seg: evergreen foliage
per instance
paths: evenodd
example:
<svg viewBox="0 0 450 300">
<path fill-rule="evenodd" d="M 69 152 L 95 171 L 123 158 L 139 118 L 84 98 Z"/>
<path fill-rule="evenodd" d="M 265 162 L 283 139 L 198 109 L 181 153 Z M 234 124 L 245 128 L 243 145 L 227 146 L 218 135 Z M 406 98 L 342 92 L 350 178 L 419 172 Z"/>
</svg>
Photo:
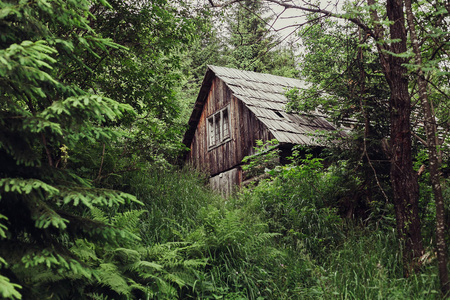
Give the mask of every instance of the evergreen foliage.
<svg viewBox="0 0 450 300">
<path fill-rule="evenodd" d="M 110 78 L 119 78 L 110 73 L 118 69 L 113 58 L 116 52 L 127 53 L 131 61 L 136 54 L 123 46 L 133 34 L 144 34 L 142 29 L 116 41 L 108 37 L 114 28 L 101 23 L 115 18 L 102 19 L 106 14 L 120 16 L 120 11 L 104 1 L 0 1 L 0 25 L 3 33 L 0 42 L 0 166 L 0 213 L 2 218 L 0 251 L 1 263 L 1 295 L 6 298 L 33 299 L 51 297 L 57 299 L 83 299 L 90 296 L 95 297 L 131 298 L 132 294 L 148 289 L 140 283 L 135 282 L 120 259 L 120 253 L 137 256 L 128 247 L 134 247 L 141 240 L 135 228 L 142 211 L 130 211 L 115 215 L 112 219 L 100 218 L 102 210 L 111 210 L 117 206 L 131 203 L 142 205 L 135 196 L 116 190 L 101 188 L 95 185 L 92 166 L 79 154 L 90 152 L 99 145 L 119 145 L 127 136 L 112 126 L 136 117 L 132 105 L 140 112 L 137 106 L 144 105 L 147 111 L 154 110 L 153 117 L 164 120 L 164 111 L 168 110 L 168 119 L 173 117 L 169 103 L 174 99 L 159 103 L 151 100 L 173 91 L 160 86 L 158 92 L 147 93 L 147 98 L 133 101 L 118 96 L 119 102 L 106 96 L 118 93 L 106 88 L 119 85 L 97 79 L 109 73 Z M 136 264 L 134 268 L 142 280 L 142 273 L 149 273 L 159 266 L 153 263 L 146 263 L 150 271 L 141 271 Z M 167 18 L 173 16 L 174 11 L 159 10 L 155 2 L 154 9 Z M 174 44 L 160 42 L 154 53 L 159 54 L 163 45 L 170 49 Z M 141 66 L 141 70 L 151 70 L 161 75 L 154 67 Z M 187 27 L 174 24 L 186 36 Z M 145 265 L 138 256 L 133 262 Z M 122 73 L 119 80 L 127 80 Z M 139 75 L 128 70 L 127 74 Z M 100 171 L 97 179 L 103 179 Z M 154 16 L 146 15 L 147 21 Z M 164 81 L 159 77 L 158 84 Z M 143 86 L 143 82 L 134 82 Z"/>
<path fill-rule="evenodd" d="M 184 97 L 190 99 L 187 114 L 183 117 L 186 123 L 191 112 L 190 109 L 198 93 L 198 88 L 201 84 L 208 65 L 216 65 L 294 78 L 299 76 L 298 64 L 296 58 L 296 43 L 283 41 L 271 31 L 270 24 L 273 17 L 270 13 L 265 1 L 256 0 L 240 1 L 223 11 L 197 9 L 203 17 L 197 19 L 197 27 L 200 31 L 198 39 L 194 40 L 184 57 L 183 72 L 185 81 L 183 91 Z"/>
<path fill-rule="evenodd" d="M 265 53 L 269 51 L 274 38 L 266 27 L 267 18 L 262 17 L 266 9 L 261 1 L 244 1 L 239 3 L 231 12 L 233 21 L 229 21 L 229 30 L 231 34 L 230 39 L 230 52 L 228 58 L 228 64 L 234 68 L 259 72 L 263 72 L 265 68 L 264 60 L 266 59 Z"/>
<path fill-rule="evenodd" d="M 249 164 L 259 172 L 270 166 L 269 178 L 227 200 L 207 188 L 205 175 L 175 168 L 168 163 L 178 152 L 182 108 L 187 106 L 176 93 L 181 91 L 182 72 L 194 82 L 201 79 L 204 68 L 186 70 L 186 63 L 201 65 L 205 53 L 221 54 L 217 61 L 244 64 L 235 66 L 282 75 L 296 74 L 291 53 L 269 49 L 272 41 L 261 19 L 262 7 L 260 1 L 246 1 L 239 6 L 231 23 L 233 45 L 226 50 L 213 30 L 201 32 L 203 39 L 195 40 L 195 32 L 213 28 L 200 10 L 195 11 L 195 18 L 187 18 L 192 7 L 181 2 L 174 5 L 164 0 L 134 2 L 93 0 L 71 1 L 0 1 L 0 198 L 0 298 L 11 299 L 358 299 L 391 298 L 425 299 L 438 294 L 434 251 L 429 247 L 421 258 L 422 273 L 403 278 L 391 207 L 381 201 L 368 185 L 373 184 L 366 172 L 354 172 L 361 165 L 351 158 L 325 167 L 322 159 L 304 156 L 303 148 L 294 153 L 294 164 L 282 167 L 272 165 L 277 151 L 260 146 L 265 155 L 255 157 Z M 386 92 L 370 48 L 365 49 L 364 61 L 353 47 L 360 41 L 344 38 L 343 32 L 352 28 L 333 31 L 325 21 L 304 32 L 306 47 L 328 50 L 333 44 L 349 45 L 350 51 L 333 56 L 311 51 L 305 55 L 303 74 L 317 84 L 316 94 L 326 95 L 328 108 L 341 113 L 334 115 L 336 121 L 350 117 L 373 120 L 370 135 L 363 135 L 367 142 L 373 138 L 373 146 L 386 131 L 383 114 L 377 109 Z M 421 213 L 428 225 L 435 221 L 426 171 L 421 182 Z M 359 208 L 365 211 L 358 214 L 346 204 L 367 195 L 367 205 Z M 180 49 L 193 42 L 193 49 L 207 47 L 195 56 L 184 55 Z M 416 172 L 428 158 L 422 150 L 417 157 Z M 427 68 L 445 63 L 441 56 L 434 62 L 430 52 Z M 445 69 L 436 84 L 447 88 Z M 376 148 L 367 147 L 370 159 L 378 156 Z M 313 61 L 323 71 L 321 76 L 312 70 Z M 433 240 L 432 231 L 425 231 L 426 241 Z M 445 121 L 445 105 L 437 109 Z M 344 105 L 343 98 L 351 99 L 351 105 Z M 367 77 L 357 77 L 362 68 Z M 313 39 L 314 34 L 321 37 L 319 42 Z M 340 151 L 341 160 L 348 151 Z"/>
<path fill-rule="evenodd" d="M 298 75 L 297 66 L 295 59 L 294 46 L 291 44 L 282 44 L 277 36 L 273 34 L 269 27 L 273 17 L 268 13 L 269 9 L 267 5 L 264 1 L 259 1 L 247 0 L 245 1 L 239 1 L 230 11 L 227 19 L 229 35 L 227 46 L 227 50 L 225 54 L 226 66 L 239 69 L 290 77 L 295 77 Z"/>
</svg>

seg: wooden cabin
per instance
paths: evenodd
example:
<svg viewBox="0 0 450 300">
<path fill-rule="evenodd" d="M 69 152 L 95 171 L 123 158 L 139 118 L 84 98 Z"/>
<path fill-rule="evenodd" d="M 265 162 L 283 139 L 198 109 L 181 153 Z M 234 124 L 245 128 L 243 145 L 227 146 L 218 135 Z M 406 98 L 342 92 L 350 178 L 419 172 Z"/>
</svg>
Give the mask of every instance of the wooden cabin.
<svg viewBox="0 0 450 300">
<path fill-rule="evenodd" d="M 226 195 L 230 194 L 236 186 L 240 186 L 243 180 L 243 176 L 241 167 L 243 157 L 254 154 L 255 140 L 261 140 L 266 141 L 276 139 L 282 149 L 289 149 L 292 145 L 321 146 L 314 136 L 317 131 L 336 131 L 335 127 L 322 116 L 315 114 L 294 114 L 284 112 L 287 101 L 285 94 L 288 90 L 295 88 L 300 89 L 305 88 L 305 83 L 299 80 L 272 75 L 215 66 L 208 66 L 199 94 L 189 121 L 189 127 L 184 136 L 183 143 L 191 150 L 186 154 L 185 161 L 192 166 L 209 174 L 211 186 Z"/>
</svg>

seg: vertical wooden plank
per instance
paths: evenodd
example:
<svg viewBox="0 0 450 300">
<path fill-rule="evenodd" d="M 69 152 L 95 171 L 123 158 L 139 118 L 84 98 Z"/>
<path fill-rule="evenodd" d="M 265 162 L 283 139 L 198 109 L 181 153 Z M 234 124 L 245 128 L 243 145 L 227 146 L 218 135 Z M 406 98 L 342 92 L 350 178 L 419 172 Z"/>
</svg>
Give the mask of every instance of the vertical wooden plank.
<svg viewBox="0 0 450 300">
<path fill-rule="evenodd" d="M 218 148 L 216 148 L 211 151 L 213 154 L 213 158 L 211 162 L 212 172 L 213 174 L 217 174 L 219 169 L 218 166 Z"/>
<path fill-rule="evenodd" d="M 198 153 L 199 159 L 200 161 L 198 162 L 199 168 L 204 170 L 207 163 L 207 161 L 205 161 L 204 154 L 203 155 L 204 150 L 203 146 L 204 146 L 203 138 L 204 126 L 204 112 L 202 112 L 198 125 L 196 135 L 196 150 Z"/>
<path fill-rule="evenodd" d="M 230 163 L 231 159 L 230 154 L 230 146 L 231 142 L 228 142 L 223 145 L 223 158 L 222 164 L 224 169 L 228 169 L 231 168 L 232 165 Z"/>
<path fill-rule="evenodd" d="M 212 82 L 210 90 L 208 93 L 207 100 L 204 106 L 204 108 L 203 112 L 205 115 L 205 117 L 208 117 L 210 114 L 210 108 L 212 99 L 213 91 L 212 93 L 214 86 L 214 82 Z"/>
<path fill-rule="evenodd" d="M 250 112 L 247 107 L 243 106 L 244 116 L 244 129 L 243 133 L 244 137 L 244 151 L 243 155 L 246 156 L 246 155 L 250 155 L 251 148 L 253 137 L 251 126 L 250 124 L 251 118 Z"/>
<path fill-rule="evenodd" d="M 196 139 L 195 146 L 195 158 L 197 159 L 197 163 L 196 161 L 195 166 L 199 169 L 203 169 L 203 163 L 202 165 L 203 159 L 203 158 L 201 146 L 201 142 L 197 137 L 199 136 L 196 136 L 195 141 Z"/>
<path fill-rule="evenodd" d="M 239 136 L 239 143 L 238 147 L 239 151 L 239 160 L 242 160 L 245 155 L 245 144 L 246 140 L 245 131 L 245 121 L 244 123 L 245 118 L 245 114 L 244 107 L 242 102 L 238 100 L 239 112 L 240 112 L 239 117 L 239 128 L 238 132 Z"/>
<path fill-rule="evenodd" d="M 209 91 L 208 96 L 208 97 L 204 106 L 204 109 L 202 113 L 202 123 L 201 136 L 202 134 L 201 141 L 201 150 L 200 148 L 201 154 L 200 154 L 202 161 L 202 169 L 208 172 L 210 171 L 210 163 L 207 146 L 207 142 L 205 136 L 207 136 L 206 120 L 211 99 L 211 94 Z"/>
<path fill-rule="evenodd" d="M 213 92 L 214 100 L 212 104 L 212 109 L 211 114 L 217 111 L 219 108 L 220 103 L 219 102 L 219 87 L 220 79 L 216 77 L 214 80 L 214 88 Z"/>
<path fill-rule="evenodd" d="M 226 104 L 228 104 L 232 102 L 234 97 L 233 96 L 233 95 L 230 88 L 225 84 L 224 85 L 223 89 L 224 97 L 224 98 L 226 102 Z"/>
<path fill-rule="evenodd" d="M 208 151 L 208 147 L 207 136 L 208 136 L 206 122 L 207 124 L 207 118 L 213 113 L 214 109 L 215 96 L 214 93 L 216 86 L 215 79 L 213 79 L 207 102 L 207 109 L 205 112 L 205 117 L 204 115 L 205 123 L 204 130 L 205 138 L 203 139 L 204 147 L 205 158 L 207 159 L 207 165 L 208 163 L 207 169 L 210 175 L 214 173 L 214 164 L 215 166 L 214 158 L 214 154 L 212 151 Z"/>
<path fill-rule="evenodd" d="M 239 185 L 240 188 L 242 185 L 243 177 L 243 173 L 241 168 L 239 166 L 238 173 L 238 180 L 237 178 Z"/>
<path fill-rule="evenodd" d="M 249 110 L 247 108 L 248 112 L 248 117 L 249 135 L 250 137 L 248 141 L 248 150 L 247 155 L 251 155 L 254 154 L 254 150 L 256 135 L 257 126 L 256 125 L 255 120 L 253 117 L 253 113 Z"/>
<path fill-rule="evenodd" d="M 208 152 L 209 162 L 209 170 L 210 174 L 215 174 L 214 165 L 214 150 L 212 150 Z"/>
<path fill-rule="evenodd" d="M 214 113 L 215 110 L 216 112 L 216 107 L 217 103 L 216 99 L 217 85 L 217 78 L 214 78 L 213 81 L 213 83 L 211 91 L 211 96 L 210 109 L 208 112 L 208 114 L 209 116 Z"/>
<path fill-rule="evenodd" d="M 238 115 L 236 118 L 237 120 L 237 128 L 236 132 L 237 136 L 237 145 L 236 149 L 237 153 L 237 160 L 240 160 L 242 156 L 242 144 L 243 118 L 242 105 L 240 101 L 238 99 L 234 98 L 236 102 L 236 104 Z"/>
<path fill-rule="evenodd" d="M 191 157 L 192 159 L 196 160 L 193 165 L 198 168 L 200 167 L 199 165 L 200 161 L 198 158 L 199 154 L 198 143 L 198 132 L 197 132 L 199 128 L 197 126 L 197 129 L 194 135 L 191 146 L 191 152 L 192 150 Z"/>
<path fill-rule="evenodd" d="M 229 177 L 229 179 L 228 186 L 230 196 L 234 191 L 234 187 L 236 186 L 235 173 L 236 175 L 236 169 L 232 169 L 230 172 Z"/>
<path fill-rule="evenodd" d="M 232 149 L 230 154 L 231 156 L 231 163 L 236 166 L 237 158 L 237 146 L 238 140 L 237 136 L 239 120 L 238 115 L 238 110 L 236 102 L 236 99 L 233 97 L 230 101 L 230 119 L 231 123 L 230 128 L 232 130 L 231 135 L 231 149 Z"/>
<path fill-rule="evenodd" d="M 229 144 L 229 148 L 228 150 L 229 154 L 228 155 L 229 157 L 228 166 L 231 167 L 235 165 L 236 165 L 235 159 L 236 161 L 235 152 L 235 147 L 236 143 L 234 139 L 233 139 L 227 144 Z"/>
<path fill-rule="evenodd" d="M 197 156 L 199 161 L 195 164 L 197 165 L 199 169 L 204 169 L 204 161 L 202 155 L 202 138 L 203 122 L 202 122 L 204 115 L 203 111 L 202 111 L 197 127 L 194 137 L 196 142 L 195 143 L 195 147 L 196 155 Z"/>
<path fill-rule="evenodd" d="M 225 172 L 223 175 L 222 179 L 221 186 L 223 193 L 224 196 L 227 197 L 229 196 L 228 184 L 228 180 L 229 172 Z"/>
<path fill-rule="evenodd" d="M 222 172 L 224 170 L 223 161 L 223 155 L 224 157 L 223 149 L 223 145 L 220 146 L 216 148 L 217 158 L 216 156 L 217 162 L 217 172 Z"/>
<path fill-rule="evenodd" d="M 217 110 L 222 108 L 224 107 L 224 103 L 223 90 L 225 84 L 224 83 L 221 79 L 217 78 L 217 94 L 216 92 L 217 98 Z"/>
<path fill-rule="evenodd" d="M 254 148 L 256 143 L 255 143 L 257 136 L 257 132 L 258 128 L 256 122 L 254 121 L 256 121 L 252 112 L 249 109 L 249 130 L 250 134 L 249 147 L 249 152 L 247 152 L 251 155 L 255 153 Z"/>
<path fill-rule="evenodd" d="M 230 122 L 230 139 L 231 137 L 230 146 L 230 163 L 231 165 L 235 165 L 236 157 L 236 140 L 237 122 L 238 122 L 236 118 L 237 114 L 234 98 L 230 99 L 230 116 L 229 114 Z"/>
<path fill-rule="evenodd" d="M 198 153 L 196 150 L 196 137 L 194 134 L 194 136 L 191 143 L 190 148 L 188 163 L 192 164 L 195 167 L 193 168 L 198 168 L 198 166 L 196 165 L 198 162 L 198 156 L 197 158 Z"/>
</svg>

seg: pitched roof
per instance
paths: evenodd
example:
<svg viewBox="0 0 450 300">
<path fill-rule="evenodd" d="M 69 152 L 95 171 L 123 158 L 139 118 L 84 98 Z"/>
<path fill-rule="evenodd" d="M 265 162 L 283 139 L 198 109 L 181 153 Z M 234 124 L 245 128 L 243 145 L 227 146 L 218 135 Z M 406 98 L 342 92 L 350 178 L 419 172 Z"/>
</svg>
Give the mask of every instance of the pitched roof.
<svg viewBox="0 0 450 300">
<path fill-rule="evenodd" d="M 314 134 L 317 130 L 336 131 L 335 127 L 319 114 L 297 114 L 285 112 L 285 106 L 288 100 L 284 93 L 294 88 L 301 89 L 307 88 L 305 82 L 295 79 L 278 76 L 209 65 L 199 94 L 195 104 L 194 110 L 189 121 L 189 128 L 184 137 L 183 143 L 188 146 L 190 145 L 204 105 L 206 101 L 214 76 L 220 78 L 230 89 L 235 97 L 242 101 L 246 106 L 270 131 L 277 140 L 281 143 L 287 143 L 314 146 L 319 145 L 318 141 L 314 139 Z"/>
</svg>

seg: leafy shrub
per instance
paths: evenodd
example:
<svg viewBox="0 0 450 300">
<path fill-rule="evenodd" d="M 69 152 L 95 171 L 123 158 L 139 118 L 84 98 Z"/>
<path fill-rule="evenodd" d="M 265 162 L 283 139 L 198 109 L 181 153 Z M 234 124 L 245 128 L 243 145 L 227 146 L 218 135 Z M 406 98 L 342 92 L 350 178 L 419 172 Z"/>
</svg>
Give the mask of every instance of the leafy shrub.
<svg viewBox="0 0 450 300">
<path fill-rule="evenodd" d="M 270 170 L 281 164 L 279 155 L 280 151 L 278 148 L 278 141 L 274 139 L 264 142 L 257 139 L 255 150 L 256 154 L 249 156 L 243 157 L 245 158 L 241 161 L 245 164 L 241 167 L 244 172 L 244 176 L 246 179 L 250 178 L 264 174 L 268 170 Z"/>
<path fill-rule="evenodd" d="M 324 171 L 321 159 L 309 157 L 302 160 L 302 164 L 297 166 L 293 165 L 278 168 L 272 172 L 273 178 L 262 182 L 252 190 L 247 190 L 243 196 L 246 202 L 250 203 L 254 212 L 262 212 L 263 218 L 268 221 L 271 232 L 277 232 L 282 234 L 281 239 L 292 247 L 301 249 L 303 246 L 314 256 L 322 255 L 342 238 L 342 222 L 335 208 L 329 205 L 330 199 L 326 199 L 334 188 L 332 175 Z"/>
</svg>

